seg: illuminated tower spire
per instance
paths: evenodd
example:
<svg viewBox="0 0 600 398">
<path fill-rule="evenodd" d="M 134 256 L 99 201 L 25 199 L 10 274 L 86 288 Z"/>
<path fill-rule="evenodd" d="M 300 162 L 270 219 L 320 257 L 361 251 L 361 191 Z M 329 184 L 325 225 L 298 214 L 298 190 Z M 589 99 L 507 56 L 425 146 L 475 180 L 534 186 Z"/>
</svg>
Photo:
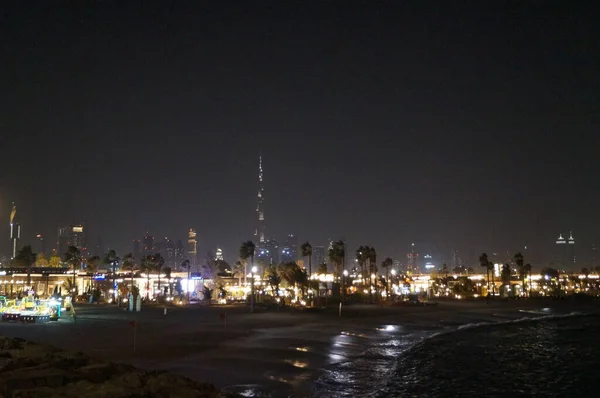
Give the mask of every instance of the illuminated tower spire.
<svg viewBox="0 0 600 398">
<path fill-rule="evenodd" d="M 264 244 L 266 240 L 265 235 L 265 229 L 264 206 L 264 192 L 263 177 L 262 158 L 262 154 L 259 157 L 259 175 L 258 173 L 259 180 L 259 184 L 257 196 L 257 206 L 256 210 L 257 218 L 257 227 L 254 234 L 257 245 Z"/>
</svg>

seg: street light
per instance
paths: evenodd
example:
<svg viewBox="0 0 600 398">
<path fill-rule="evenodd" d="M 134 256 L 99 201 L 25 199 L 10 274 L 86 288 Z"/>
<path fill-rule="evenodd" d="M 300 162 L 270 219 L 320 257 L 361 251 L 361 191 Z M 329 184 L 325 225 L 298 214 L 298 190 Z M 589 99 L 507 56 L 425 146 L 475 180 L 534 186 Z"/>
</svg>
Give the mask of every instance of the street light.
<svg viewBox="0 0 600 398">
<path fill-rule="evenodd" d="M 257 271 L 257 267 L 255 266 L 254 265 L 251 269 L 251 313 L 254 311 L 254 303 L 255 299 L 254 294 L 254 282 L 255 274 Z"/>
<path fill-rule="evenodd" d="M 394 278 L 396 274 L 396 270 L 394 269 L 392 269 L 391 271 L 392 279 L 391 277 L 389 282 L 388 280 L 388 284 L 390 285 L 392 295 L 394 295 L 393 284 L 393 276 Z"/>
</svg>

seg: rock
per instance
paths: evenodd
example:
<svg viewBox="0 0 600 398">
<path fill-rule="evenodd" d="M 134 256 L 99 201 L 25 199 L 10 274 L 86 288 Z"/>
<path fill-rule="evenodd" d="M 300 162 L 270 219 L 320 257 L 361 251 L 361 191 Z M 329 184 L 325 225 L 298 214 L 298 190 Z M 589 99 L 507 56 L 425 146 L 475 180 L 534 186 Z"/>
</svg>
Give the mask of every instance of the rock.
<svg viewBox="0 0 600 398">
<path fill-rule="evenodd" d="M 0 349 L 5 350 L 9 350 L 22 349 L 25 342 L 25 340 L 17 338 L 2 338 L 2 341 L 0 341 Z"/>
<path fill-rule="evenodd" d="M 145 372 L 127 364 L 99 362 L 79 352 L 63 351 L 53 347 L 27 342 L 21 339 L 11 339 L 0 337 L 0 398 L 174 398 L 218 398 L 235 396 L 222 393 L 212 385 L 195 382 L 185 377 L 163 372 Z"/>
<path fill-rule="evenodd" d="M 133 371 L 134 367 L 123 364 L 107 363 L 99 363 L 81 367 L 76 370 L 76 373 L 84 379 L 96 383 L 100 383 L 105 381 L 116 375 L 121 375 L 125 373 Z"/>
</svg>

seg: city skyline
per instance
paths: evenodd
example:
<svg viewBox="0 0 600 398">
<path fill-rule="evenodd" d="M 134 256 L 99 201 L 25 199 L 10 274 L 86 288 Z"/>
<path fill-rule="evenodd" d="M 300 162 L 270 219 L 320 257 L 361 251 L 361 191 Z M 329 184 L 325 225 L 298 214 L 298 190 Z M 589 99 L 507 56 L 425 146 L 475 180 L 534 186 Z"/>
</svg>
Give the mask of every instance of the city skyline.
<svg viewBox="0 0 600 398">
<path fill-rule="evenodd" d="M 33 242 L 38 234 L 46 238 L 46 247 L 52 247 L 58 226 L 86 222 L 89 245 L 101 238 L 103 247 L 125 252 L 146 232 L 186 241 L 185 231 L 196 229 L 199 254 L 219 246 L 228 260 L 256 228 L 256 163 L 262 154 L 265 177 L 267 235 L 281 241 L 290 233 L 317 246 L 326 246 L 329 238 L 345 237 L 351 249 L 361 244 L 375 246 L 381 257 L 402 258 L 413 241 L 419 247 L 433 246 L 448 256 L 456 248 L 464 259 L 478 252 L 514 252 L 526 246 L 533 252 L 550 253 L 559 232 L 575 231 L 578 264 L 600 242 L 597 173 L 598 169 L 597 98 L 595 22 L 585 4 L 495 5 L 404 2 L 343 8 L 327 3 L 257 7 L 242 3 L 139 8 L 133 5 L 123 11 L 100 1 L 74 9 L 65 6 L 13 7 L 3 15 L 2 75 L 6 77 L 3 128 L 6 135 L 0 160 L 0 232 L 1 252 L 9 255 L 9 215 L 12 201 L 17 204 L 22 243 Z"/>
</svg>

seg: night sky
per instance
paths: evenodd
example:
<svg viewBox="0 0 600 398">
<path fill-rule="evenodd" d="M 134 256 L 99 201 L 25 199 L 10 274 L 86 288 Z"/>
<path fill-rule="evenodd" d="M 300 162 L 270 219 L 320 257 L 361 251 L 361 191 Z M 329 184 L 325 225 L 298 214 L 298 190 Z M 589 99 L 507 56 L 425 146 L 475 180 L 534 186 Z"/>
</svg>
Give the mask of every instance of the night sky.
<svg viewBox="0 0 600 398">
<path fill-rule="evenodd" d="M 198 229 L 200 253 L 222 246 L 227 261 L 235 261 L 240 243 L 252 237 L 255 226 L 258 156 L 262 151 L 265 174 L 267 236 L 281 240 L 289 231 L 316 245 L 327 245 L 327 238 L 347 238 L 351 251 L 360 244 L 374 245 L 381 256 L 401 257 L 411 242 L 447 257 L 451 247 L 466 253 L 520 250 L 526 244 L 542 257 L 559 233 L 573 229 L 579 258 L 583 260 L 594 242 L 600 243 L 599 180 L 600 33 L 592 2 L 408 1 L 249 1 L 179 2 L 175 5 L 149 1 L 15 2 L 10 6 L 3 5 L 0 26 L 1 119 L 0 196 L 1 249 L 7 253 L 9 204 L 15 200 L 26 243 L 38 232 L 55 241 L 57 226 L 87 220 L 90 246 L 101 236 L 105 246 L 131 252 L 131 241 L 149 231 L 157 237 L 184 239 L 189 228 Z"/>
</svg>

